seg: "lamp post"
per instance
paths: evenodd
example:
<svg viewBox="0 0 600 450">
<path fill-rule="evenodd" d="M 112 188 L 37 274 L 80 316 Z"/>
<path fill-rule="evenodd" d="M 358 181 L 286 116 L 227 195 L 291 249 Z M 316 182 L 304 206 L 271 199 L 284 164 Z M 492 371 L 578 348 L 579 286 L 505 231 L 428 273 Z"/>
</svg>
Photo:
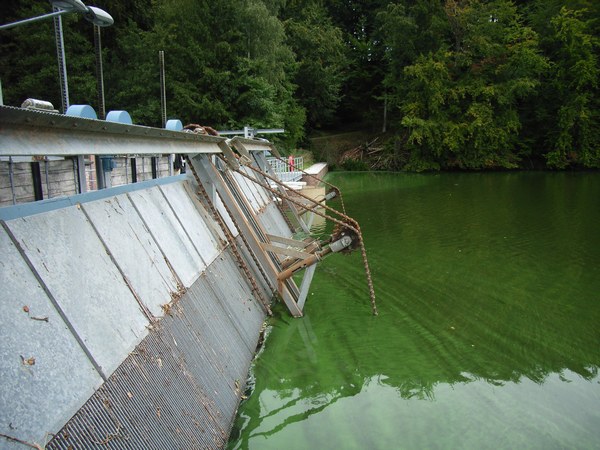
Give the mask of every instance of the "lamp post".
<svg viewBox="0 0 600 450">
<path fill-rule="evenodd" d="M 42 20 L 52 18 L 54 19 L 55 35 L 59 73 L 59 77 L 61 88 L 62 112 L 65 113 L 69 106 L 69 102 L 68 85 L 66 63 L 64 48 L 64 40 L 62 28 L 62 15 L 73 12 L 78 13 L 82 13 L 85 19 L 91 22 L 98 27 L 104 27 L 112 25 L 114 21 L 110 14 L 99 8 L 91 6 L 87 6 L 80 0 L 50 0 L 54 12 L 2 25 L 0 25 L 0 30 L 4 30 Z"/>
<path fill-rule="evenodd" d="M 50 18 L 61 16 L 68 13 L 75 12 L 83 13 L 85 19 L 100 27 L 113 25 L 114 21 L 108 13 L 99 8 L 84 5 L 80 0 L 51 0 L 50 2 L 55 9 L 53 12 L 30 18 L 2 25 L 0 25 L 0 30 L 7 29 L 26 24 Z"/>
<path fill-rule="evenodd" d="M 61 91 L 62 113 L 65 114 L 69 106 L 69 95 L 66 62 L 64 47 L 64 39 L 62 27 L 62 15 L 73 12 L 82 14 L 84 18 L 94 24 L 95 27 L 106 27 L 112 25 L 114 21 L 111 15 L 105 11 L 99 8 L 91 6 L 87 6 L 80 0 L 49 0 L 53 8 L 53 12 L 3 25 L 0 25 L 0 30 L 9 29 L 18 26 L 51 18 L 54 19 L 55 38 L 57 53 L 59 76 Z M 79 191 L 84 193 L 87 189 L 85 179 L 85 168 L 84 157 L 81 155 L 77 157 L 77 162 L 79 178 Z"/>
</svg>

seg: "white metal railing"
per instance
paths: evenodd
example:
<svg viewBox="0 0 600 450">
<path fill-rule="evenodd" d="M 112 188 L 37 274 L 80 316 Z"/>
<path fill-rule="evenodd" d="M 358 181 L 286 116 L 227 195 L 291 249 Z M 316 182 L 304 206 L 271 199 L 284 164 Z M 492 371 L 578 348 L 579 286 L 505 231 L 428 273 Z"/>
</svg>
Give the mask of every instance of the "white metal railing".
<svg viewBox="0 0 600 450">
<path fill-rule="evenodd" d="M 283 182 L 289 182 L 298 181 L 302 178 L 303 162 L 303 157 L 299 156 L 299 157 L 290 156 L 288 157 L 283 157 L 284 161 L 276 158 L 267 158 L 267 162 L 268 162 L 278 178 Z"/>
</svg>

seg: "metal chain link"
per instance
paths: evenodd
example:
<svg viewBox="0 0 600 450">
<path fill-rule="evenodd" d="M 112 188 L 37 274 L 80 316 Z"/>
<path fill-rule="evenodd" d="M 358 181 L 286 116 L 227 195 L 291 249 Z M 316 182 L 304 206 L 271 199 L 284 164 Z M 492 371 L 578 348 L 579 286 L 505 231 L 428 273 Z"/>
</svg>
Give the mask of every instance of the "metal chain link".
<svg viewBox="0 0 600 450">
<path fill-rule="evenodd" d="M 272 316 L 272 312 L 268 303 L 262 294 L 249 268 L 239 252 L 236 241 L 227 225 L 221 217 L 206 190 L 202 184 L 196 171 L 190 161 L 188 161 L 190 169 L 195 178 L 198 185 L 198 193 L 202 195 L 214 218 L 223 231 L 234 255 L 250 283 L 253 291 L 260 301 L 266 313 L 270 316 Z M 234 220 L 224 203 L 225 208 L 232 219 Z M 240 231 L 239 235 L 244 239 Z M 259 264 L 258 268 L 262 271 Z M 240 229 L 236 224 L 236 228 Z M 252 256 L 252 251 L 249 252 Z"/>
<path fill-rule="evenodd" d="M 294 226 L 289 218 L 285 212 L 283 205 L 276 201 L 274 201 L 284 220 L 290 229 L 291 233 L 295 233 L 296 229 L 296 227 Z"/>
<path fill-rule="evenodd" d="M 360 247 L 370 295 L 371 307 L 373 315 L 378 315 L 372 278 L 368 262 L 363 238 L 358 223 L 353 219 L 345 214 L 338 211 L 326 205 L 319 203 L 307 196 L 299 192 L 294 193 L 308 200 L 312 203 L 320 206 L 327 210 L 332 212 L 343 218 L 343 221 L 327 214 L 314 210 L 314 213 L 341 226 L 346 227 L 353 231 L 358 235 Z M 306 210 L 306 206 L 301 202 L 272 188 L 266 183 L 262 183 L 238 169 L 232 169 L 246 178 L 258 184 L 269 191 L 277 195 L 281 195 L 287 200 Z M 282 182 L 259 169 L 249 165 L 248 168 L 281 186 Z"/>
</svg>

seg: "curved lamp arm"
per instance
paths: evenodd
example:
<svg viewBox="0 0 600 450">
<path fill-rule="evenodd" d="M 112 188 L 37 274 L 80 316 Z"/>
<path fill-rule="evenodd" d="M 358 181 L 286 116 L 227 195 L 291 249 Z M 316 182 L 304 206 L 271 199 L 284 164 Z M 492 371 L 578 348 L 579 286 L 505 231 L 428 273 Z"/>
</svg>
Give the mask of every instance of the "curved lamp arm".
<svg viewBox="0 0 600 450">
<path fill-rule="evenodd" d="M 0 25 L 0 30 L 7 29 L 26 24 L 63 15 L 72 12 L 82 12 L 85 19 L 100 27 L 106 27 L 112 25 L 114 21 L 111 15 L 107 12 L 99 8 L 91 6 L 87 6 L 80 0 L 52 0 L 51 2 L 53 6 L 61 10 L 50 13 L 18 21 L 3 25 Z"/>
</svg>

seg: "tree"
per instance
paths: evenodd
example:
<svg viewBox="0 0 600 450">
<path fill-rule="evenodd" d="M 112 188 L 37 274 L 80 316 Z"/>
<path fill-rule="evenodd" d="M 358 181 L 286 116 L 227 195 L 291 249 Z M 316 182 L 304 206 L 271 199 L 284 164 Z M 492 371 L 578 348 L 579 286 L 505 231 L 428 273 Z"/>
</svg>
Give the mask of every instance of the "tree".
<svg viewBox="0 0 600 450">
<path fill-rule="evenodd" d="M 333 25 L 324 7 L 319 2 L 300 2 L 296 1 L 288 4 L 285 10 L 285 27 L 288 44 L 295 54 L 297 61 L 297 70 L 293 81 L 298 87 L 296 97 L 302 106 L 306 109 L 309 126 L 316 128 L 333 123 L 340 100 L 342 84 L 345 78 L 344 71 L 347 62 L 341 29 Z"/>
<path fill-rule="evenodd" d="M 397 113 L 405 101 L 407 93 L 406 87 L 408 83 L 406 79 L 405 68 L 415 63 L 418 57 L 438 50 L 442 44 L 448 40 L 449 26 L 447 18 L 441 3 L 437 1 L 391 3 L 377 15 L 377 20 L 379 31 L 385 50 L 386 71 L 383 82 L 387 105 L 392 112 L 391 119 L 392 123 L 401 119 Z"/>
<path fill-rule="evenodd" d="M 327 0 L 325 4 L 334 25 L 338 26 L 343 32 L 343 39 L 346 47 L 347 65 L 341 92 L 342 96 L 338 113 L 341 121 L 368 125 L 379 121 L 384 108 L 384 98 L 383 80 L 385 72 L 384 47 L 379 32 L 377 14 L 390 2 L 382 0 L 359 1 L 355 0 Z"/>
<path fill-rule="evenodd" d="M 552 111 L 555 118 L 547 134 L 547 144 L 549 151 L 546 156 L 549 166 L 563 168 L 571 164 L 580 164 L 587 167 L 600 167 L 600 108 L 598 82 L 600 71 L 598 60 L 599 41 L 597 37 L 591 33 L 591 22 L 583 19 L 584 10 L 575 11 L 562 7 L 557 15 L 551 19 L 551 23 L 554 34 L 551 77 L 549 81 L 548 92 L 553 99 Z"/>
<path fill-rule="evenodd" d="M 459 3 L 448 1 L 444 6 L 451 32 L 450 39 L 442 42 L 438 50 L 417 57 L 416 62 L 403 70 L 406 80 L 406 99 L 401 106 L 403 116 L 401 124 L 407 129 L 411 160 L 406 168 L 418 170 L 454 167 L 475 169 L 498 167 L 512 168 L 517 166 L 520 157 L 516 152 L 521 125 L 519 118 L 520 103 L 536 90 L 541 74 L 548 65 L 538 50 L 537 36 L 531 29 L 523 25 L 515 6 L 504 0 L 485 2 L 474 0 Z"/>
</svg>

